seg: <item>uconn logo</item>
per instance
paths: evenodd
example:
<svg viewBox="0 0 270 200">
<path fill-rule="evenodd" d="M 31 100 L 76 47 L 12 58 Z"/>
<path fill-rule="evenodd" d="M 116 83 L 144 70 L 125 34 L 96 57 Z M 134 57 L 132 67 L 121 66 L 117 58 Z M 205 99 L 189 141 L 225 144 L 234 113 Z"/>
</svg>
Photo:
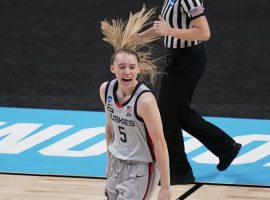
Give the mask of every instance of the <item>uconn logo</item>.
<svg viewBox="0 0 270 200">
<path fill-rule="evenodd" d="M 34 147 L 38 154 L 46 156 L 78 157 L 97 156 L 106 153 L 105 131 L 105 127 L 101 127 L 85 128 L 74 132 L 65 137 L 60 137 L 60 134 L 74 127 L 74 125 L 66 125 L 58 124 L 47 126 L 40 123 L 21 123 L 9 124 L 6 122 L 0 122 L 0 154 L 23 154 L 28 150 Z M 261 164 L 265 167 L 270 167 L 270 134 L 258 134 L 254 133 L 254 134 L 243 135 L 234 137 L 235 140 L 243 145 L 242 149 L 245 153 L 240 153 L 238 157 L 234 160 L 233 165 L 237 165 L 255 163 L 261 160 L 265 161 Z M 197 163 L 214 164 L 218 164 L 218 158 L 209 151 L 205 150 L 191 159 Z M 187 154 L 197 150 L 203 146 L 199 141 L 192 137 L 187 133 L 183 133 L 186 139 L 185 144 Z M 92 145 L 74 150 L 74 147 L 78 146 L 88 140 L 100 135 L 103 138 Z M 49 144 L 46 141 L 57 136 L 59 137 L 57 141 Z M 250 149 L 250 144 L 259 142 L 259 144 Z M 249 146 L 248 151 L 245 151 L 245 146 Z M 46 145 L 44 145 L 45 141 Z"/>
</svg>

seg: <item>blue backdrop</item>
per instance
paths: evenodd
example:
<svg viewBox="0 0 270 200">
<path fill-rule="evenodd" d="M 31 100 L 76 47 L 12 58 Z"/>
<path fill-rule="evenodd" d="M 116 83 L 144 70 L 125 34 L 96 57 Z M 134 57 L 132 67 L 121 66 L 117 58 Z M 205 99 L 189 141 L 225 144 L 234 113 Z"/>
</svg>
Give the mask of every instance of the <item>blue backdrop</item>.
<svg viewBox="0 0 270 200">
<path fill-rule="evenodd" d="M 0 172 L 14 173 L 59 175 L 74 176 L 104 177 L 107 157 L 106 150 L 104 129 L 105 121 L 105 112 L 100 112 L 61 110 L 31 109 L 11 108 L 0 107 Z M 270 186 L 270 120 L 243 119 L 212 117 L 204 117 L 209 121 L 217 125 L 228 133 L 237 141 L 244 145 L 240 153 L 227 171 L 219 172 L 216 168 L 218 159 L 212 154 L 196 139 L 185 133 L 185 142 L 187 154 L 193 168 L 197 182 L 211 183 L 232 184 L 257 185 Z"/>
</svg>

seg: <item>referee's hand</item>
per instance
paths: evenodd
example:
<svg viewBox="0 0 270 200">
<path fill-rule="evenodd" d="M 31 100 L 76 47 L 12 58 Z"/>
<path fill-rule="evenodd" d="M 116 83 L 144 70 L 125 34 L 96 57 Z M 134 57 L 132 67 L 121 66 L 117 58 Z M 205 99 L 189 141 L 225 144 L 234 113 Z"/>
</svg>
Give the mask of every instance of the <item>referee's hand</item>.
<svg viewBox="0 0 270 200">
<path fill-rule="evenodd" d="M 170 35 L 171 29 L 172 29 L 168 23 L 160 16 L 159 15 L 159 19 L 158 21 L 154 21 L 153 28 L 156 34 L 158 34 L 164 36 Z"/>
</svg>

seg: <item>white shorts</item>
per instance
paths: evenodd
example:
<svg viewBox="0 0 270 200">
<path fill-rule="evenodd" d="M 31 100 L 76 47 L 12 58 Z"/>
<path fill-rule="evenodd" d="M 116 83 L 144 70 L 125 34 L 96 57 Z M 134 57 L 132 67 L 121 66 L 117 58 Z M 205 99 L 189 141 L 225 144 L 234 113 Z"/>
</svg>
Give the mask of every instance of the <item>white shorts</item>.
<svg viewBox="0 0 270 200">
<path fill-rule="evenodd" d="M 108 167 L 109 171 L 105 188 L 105 199 L 112 200 L 149 200 L 151 197 L 158 184 L 160 177 L 156 163 L 148 163 L 132 161 L 124 161 L 116 158 L 112 156 Z"/>
</svg>

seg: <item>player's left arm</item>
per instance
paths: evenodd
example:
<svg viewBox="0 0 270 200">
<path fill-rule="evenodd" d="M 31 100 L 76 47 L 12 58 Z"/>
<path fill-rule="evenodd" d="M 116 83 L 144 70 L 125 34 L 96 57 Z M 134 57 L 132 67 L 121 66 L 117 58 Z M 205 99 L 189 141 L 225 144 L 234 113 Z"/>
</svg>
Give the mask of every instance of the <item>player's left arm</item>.
<svg viewBox="0 0 270 200">
<path fill-rule="evenodd" d="M 142 94 L 138 100 L 137 108 L 137 112 L 139 116 L 143 119 L 149 132 L 150 136 L 154 146 L 155 152 L 156 157 L 159 170 L 161 179 L 161 189 L 168 190 L 170 191 L 170 186 L 169 163 L 169 159 L 167 146 L 163 133 L 163 129 L 160 115 L 156 100 L 153 94 L 149 92 L 147 92 Z"/>
</svg>

